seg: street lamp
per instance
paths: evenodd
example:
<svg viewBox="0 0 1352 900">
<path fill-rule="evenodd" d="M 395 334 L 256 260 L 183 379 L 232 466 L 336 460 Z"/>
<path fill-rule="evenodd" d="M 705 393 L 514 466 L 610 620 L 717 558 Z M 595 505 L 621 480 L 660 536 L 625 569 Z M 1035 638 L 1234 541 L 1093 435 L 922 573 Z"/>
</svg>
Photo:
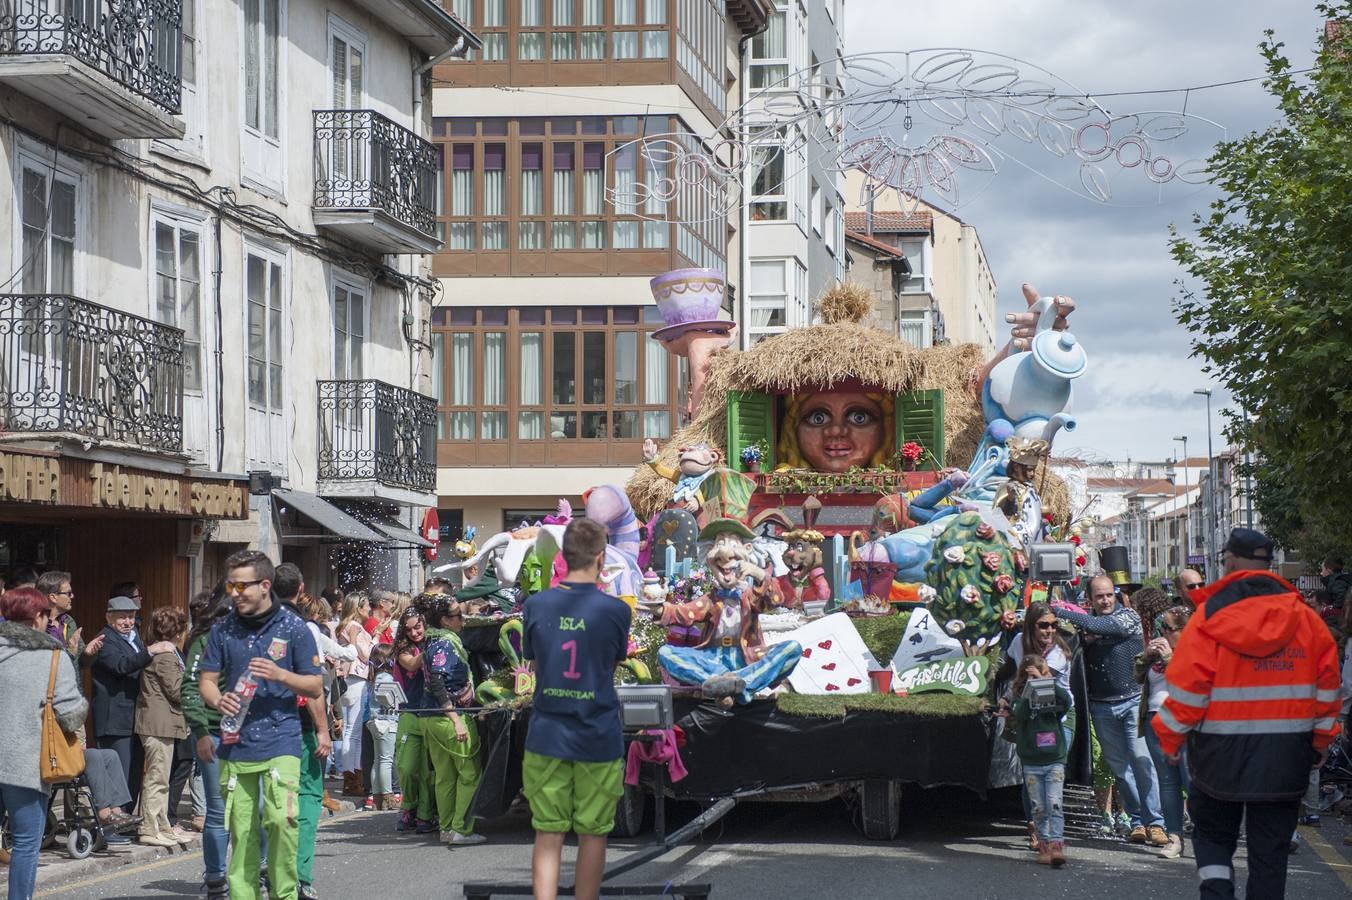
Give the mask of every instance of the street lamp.
<svg viewBox="0 0 1352 900">
<path fill-rule="evenodd" d="M 1186 435 L 1173 437 L 1174 442 L 1181 442 L 1183 446 L 1184 488 L 1184 506 L 1185 522 L 1184 549 L 1183 558 L 1178 569 L 1185 568 L 1190 565 L 1188 558 L 1190 550 L 1190 516 L 1188 496 L 1188 456 L 1187 447 L 1188 439 Z"/>
<path fill-rule="evenodd" d="M 1216 501 L 1217 489 L 1212 446 L 1211 408 L 1212 389 L 1195 389 L 1194 394 L 1206 397 L 1207 424 L 1208 469 L 1211 493 L 1209 506 L 1210 520 L 1210 525 L 1207 530 L 1205 543 L 1207 555 L 1206 567 L 1209 575 L 1210 568 L 1216 564 L 1214 548 L 1216 539 L 1215 530 L 1217 526 Z"/>
</svg>

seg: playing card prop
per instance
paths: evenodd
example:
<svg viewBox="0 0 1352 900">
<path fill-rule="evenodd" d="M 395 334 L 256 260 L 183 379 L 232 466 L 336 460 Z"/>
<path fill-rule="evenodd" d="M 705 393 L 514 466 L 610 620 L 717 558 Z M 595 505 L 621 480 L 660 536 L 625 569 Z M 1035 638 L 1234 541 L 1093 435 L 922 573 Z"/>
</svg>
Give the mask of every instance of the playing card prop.
<svg viewBox="0 0 1352 900">
<path fill-rule="evenodd" d="M 684 509 L 669 509 L 662 512 L 653 523 L 651 542 L 653 550 L 651 561 L 658 574 L 668 577 L 675 576 L 675 572 L 667 571 L 668 563 L 667 547 L 674 548 L 674 558 L 677 563 L 683 560 L 692 559 L 696 556 L 699 529 L 694 515 Z"/>
<path fill-rule="evenodd" d="M 963 656 L 964 652 L 959 640 L 947 634 L 929 611 L 919 607 L 911 615 L 902 638 L 892 658 L 891 668 L 899 675 L 906 670 L 916 666 Z"/>
<path fill-rule="evenodd" d="M 989 666 L 989 657 L 977 656 L 918 665 L 902 671 L 893 681 L 893 692 L 906 694 L 931 692 L 953 694 L 965 696 L 983 696 L 986 691 Z"/>
<path fill-rule="evenodd" d="M 803 649 L 802 657 L 788 679 L 790 685 L 797 693 L 825 695 L 863 694 L 872 691 L 868 672 L 881 668 L 869 650 L 848 615 L 836 613 L 817 620 L 790 633 L 787 638 L 797 641 Z"/>
</svg>

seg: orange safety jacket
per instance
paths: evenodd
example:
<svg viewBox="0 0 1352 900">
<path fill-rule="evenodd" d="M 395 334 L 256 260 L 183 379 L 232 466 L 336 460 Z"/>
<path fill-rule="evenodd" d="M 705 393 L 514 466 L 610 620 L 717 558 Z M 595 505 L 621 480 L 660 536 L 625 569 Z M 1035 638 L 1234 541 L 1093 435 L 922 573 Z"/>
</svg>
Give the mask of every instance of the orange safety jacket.
<svg viewBox="0 0 1352 900">
<path fill-rule="evenodd" d="M 1310 769 L 1338 733 L 1340 675 L 1336 647 L 1327 627 L 1288 581 L 1269 571 L 1241 569 L 1191 594 L 1199 607 L 1181 635 L 1166 671 L 1168 697 L 1152 723 L 1165 754 L 1177 755 L 1186 737 L 1193 787 L 1217 799 L 1235 801 L 1271 801 L 1298 798 L 1307 788 Z"/>
</svg>

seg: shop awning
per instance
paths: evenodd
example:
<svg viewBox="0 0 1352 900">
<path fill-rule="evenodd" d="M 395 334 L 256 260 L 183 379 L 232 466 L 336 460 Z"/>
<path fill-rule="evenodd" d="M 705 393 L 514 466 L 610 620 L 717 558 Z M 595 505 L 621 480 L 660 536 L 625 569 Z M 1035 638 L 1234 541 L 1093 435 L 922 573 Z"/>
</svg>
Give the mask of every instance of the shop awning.
<svg viewBox="0 0 1352 900">
<path fill-rule="evenodd" d="M 366 525 L 343 510 L 314 494 L 302 491 L 286 489 L 275 489 L 271 492 L 277 500 L 295 509 L 298 513 L 334 535 L 345 540 L 384 544 L 390 539 L 384 533 Z"/>
<path fill-rule="evenodd" d="M 379 531 L 398 544 L 420 548 L 430 548 L 434 544 L 420 536 L 417 532 L 389 517 L 373 513 L 363 514 L 364 523 Z"/>
</svg>

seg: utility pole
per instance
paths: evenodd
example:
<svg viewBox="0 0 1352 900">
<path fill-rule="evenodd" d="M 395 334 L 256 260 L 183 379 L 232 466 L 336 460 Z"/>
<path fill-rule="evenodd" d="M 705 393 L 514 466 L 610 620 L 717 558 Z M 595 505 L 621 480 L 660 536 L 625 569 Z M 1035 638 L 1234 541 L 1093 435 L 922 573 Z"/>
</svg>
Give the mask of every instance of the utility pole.
<svg viewBox="0 0 1352 900">
<path fill-rule="evenodd" d="M 1211 487 L 1211 494 L 1209 507 L 1210 525 L 1207 530 L 1205 543 L 1207 555 L 1206 569 L 1209 577 L 1209 573 L 1217 564 L 1216 555 L 1213 550 L 1216 537 L 1215 532 L 1218 520 L 1216 512 L 1216 480 L 1212 442 L 1211 409 L 1212 389 L 1194 389 L 1194 395 L 1203 395 L 1206 399 L 1207 427 L 1208 470 Z"/>
<path fill-rule="evenodd" d="M 1183 451 L 1184 507 L 1184 546 L 1181 563 L 1177 570 L 1189 567 L 1188 557 L 1191 545 L 1190 536 L 1190 503 L 1187 499 L 1189 490 L 1188 477 L 1188 454 L 1187 449 L 1188 439 L 1186 435 L 1174 436 L 1174 441 L 1183 443 Z"/>
</svg>

